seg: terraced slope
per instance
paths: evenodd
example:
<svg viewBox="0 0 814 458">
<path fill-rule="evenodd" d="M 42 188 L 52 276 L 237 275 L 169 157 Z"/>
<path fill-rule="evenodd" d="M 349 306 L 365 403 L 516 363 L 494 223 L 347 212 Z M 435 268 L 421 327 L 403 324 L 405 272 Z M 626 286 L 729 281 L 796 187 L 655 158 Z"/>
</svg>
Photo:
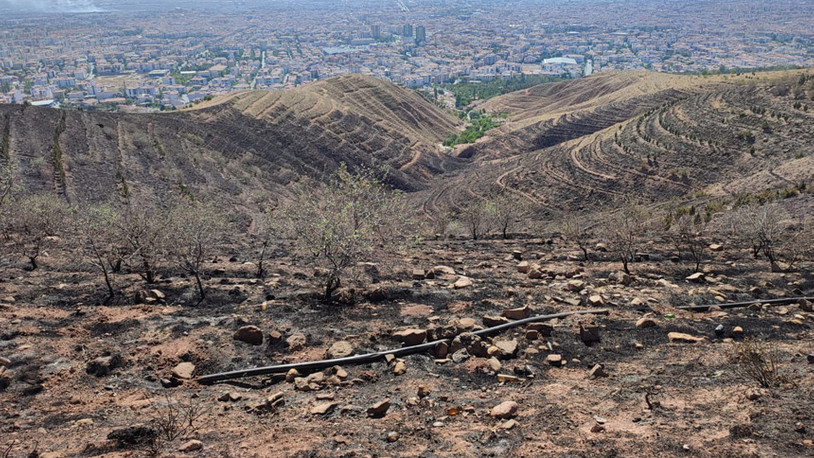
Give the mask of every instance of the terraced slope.
<svg viewBox="0 0 814 458">
<path fill-rule="evenodd" d="M 427 210 L 438 207 L 441 202 L 457 206 L 467 200 L 483 196 L 485 191 L 497 187 L 509 189 L 520 198 L 531 200 L 543 206 L 550 215 L 565 210 L 600 211 L 610 209 L 629 196 L 641 198 L 657 206 L 672 201 L 701 202 L 717 198 L 732 200 L 745 195 L 787 188 L 814 180 L 814 80 L 799 77 L 806 72 L 762 74 L 760 79 L 720 79 L 709 85 L 683 88 L 684 93 L 627 120 L 578 138 L 511 157 L 483 162 L 482 166 L 445 180 L 444 184 L 421 195 Z"/>
<path fill-rule="evenodd" d="M 490 138 L 462 151 L 461 157 L 492 158 L 503 157 L 547 147 L 596 132 L 687 94 L 718 84 L 718 78 L 704 79 L 693 76 L 683 76 L 637 71 L 600 73 L 587 78 L 544 84 L 491 99 L 480 106 L 488 112 L 508 114 L 507 122 L 498 130 L 491 133 Z"/>
<path fill-rule="evenodd" d="M 395 187 L 410 191 L 424 188 L 433 175 L 460 167 L 461 162 L 442 153 L 438 144 L 456 128 L 458 121 L 412 92 L 372 78 L 350 75 L 290 91 L 268 92 L 245 92 L 194 110 L 148 115 L 69 111 L 17 106 L 0 106 L 0 131 L 8 133 L 8 160 L 17 165 L 23 186 L 31 190 L 53 189 L 70 200 L 100 198 L 117 189 L 135 191 L 150 189 L 156 192 L 181 186 L 231 197 L 237 202 L 284 193 L 287 184 L 302 178 L 325 179 L 342 161 L 351 166 L 385 166 L 389 171 L 389 180 Z"/>
</svg>

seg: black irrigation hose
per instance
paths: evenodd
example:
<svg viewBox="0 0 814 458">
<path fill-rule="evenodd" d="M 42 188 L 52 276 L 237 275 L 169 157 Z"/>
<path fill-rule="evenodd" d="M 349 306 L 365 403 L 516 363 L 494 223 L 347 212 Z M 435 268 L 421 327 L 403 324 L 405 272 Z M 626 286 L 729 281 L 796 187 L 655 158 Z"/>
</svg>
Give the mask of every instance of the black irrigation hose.
<svg viewBox="0 0 814 458">
<path fill-rule="evenodd" d="M 338 365 L 346 365 L 371 363 L 382 359 L 387 355 L 398 357 L 418 353 L 432 349 L 440 343 L 450 343 L 455 338 L 448 338 L 402 348 L 334 359 L 277 365 L 207 375 L 198 378 L 197 382 L 201 384 L 211 384 L 217 382 L 251 376 L 256 376 L 285 373 L 293 369 L 304 372 L 320 370 Z M 507 323 L 473 332 L 472 334 L 479 336 L 492 334 L 529 323 L 547 321 L 577 315 L 600 314 L 605 315 L 609 314 L 609 309 L 592 309 L 536 316 L 514 321 Z"/>
<path fill-rule="evenodd" d="M 758 299 L 746 302 L 726 303 L 703 305 L 696 305 L 680 306 L 675 308 L 689 310 L 707 310 L 712 307 L 717 307 L 723 309 L 745 307 L 756 304 L 786 304 L 796 302 L 803 300 L 810 301 L 814 301 L 814 297 L 795 297 L 793 298 L 767 299 L 763 300 Z"/>
</svg>

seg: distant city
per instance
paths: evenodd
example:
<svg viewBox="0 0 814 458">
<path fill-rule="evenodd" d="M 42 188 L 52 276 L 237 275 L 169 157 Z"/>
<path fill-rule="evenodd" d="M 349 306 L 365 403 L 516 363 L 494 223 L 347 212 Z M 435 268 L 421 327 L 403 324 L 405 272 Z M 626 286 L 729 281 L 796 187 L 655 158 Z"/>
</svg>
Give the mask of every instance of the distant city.
<svg viewBox="0 0 814 458">
<path fill-rule="evenodd" d="M 0 0 L 0 102 L 96 109 L 141 111 L 176 109 L 223 94 L 250 89 L 282 89 L 347 73 L 362 73 L 410 87 L 428 87 L 460 81 L 487 81 L 530 75 L 576 78 L 608 70 L 637 69 L 682 73 L 735 72 L 767 68 L 814 66 L 814 0 L 784 1 L 632 1 L 610 0 L 498 1 L 321 0 L 301 1 L 172 1 Z"/>
</svg>

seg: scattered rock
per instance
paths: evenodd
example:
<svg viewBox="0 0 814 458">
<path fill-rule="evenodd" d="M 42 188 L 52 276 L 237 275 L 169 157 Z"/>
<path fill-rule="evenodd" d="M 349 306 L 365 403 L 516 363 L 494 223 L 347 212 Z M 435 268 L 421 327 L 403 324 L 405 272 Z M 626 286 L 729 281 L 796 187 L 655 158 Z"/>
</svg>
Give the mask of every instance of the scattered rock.
<svg viewBox="0 0 814 458">
<path fill-rule="evenodd" d="M 540 336 L 538 331 L 536 330 L 531 329 L 526 331 L 525 338 L 526 340 L 533 341 L 539 340 Z"/>
<path fill-rule="evenodd" d="M 466 349 L 462 349 L 453 353 L 453 354 L 451 358 L 454 363 L 461 363 L 467 360 L 470 356 Z"/>
<path fill-rule="evenodd" d="M 636 323 L 636 327 L 639 328 L 647 328 L 658 327 L 657 322 L 653 319 L 649 317 L 644 317 L 639 319 Z"/>
<path fill-rule="evenodd" d="M 203 447 L 203 443 L 198 440 L 190 440 L 179 447 L 179 452 L 191 452 L 201 450 Z"/>
<path fill-rule="evenodd" d="M 594 246 L 594 250 L 598 252 L 607 252 L 608 250 L 608 248 L 606 244 L 602 243 L 598 243 Z"/>
<path fill-rule="evenodd" d="M 399 436 L 398 432 L 392 431 L 390 431 L 387 435 L 387 441 L 390 442 L 394 442 L 398 441 L 400 436 Z"/>
<path fill-rule="evenodd" d="M 553 327 L 550 325 L 542 323 L 532 323 L 528 325 L 528 330 L 534 330 L 538 332 L 540 336 L 545 337 L 550 337 L 553 331 Z"/>
<path fill-rule="evenodd" d="M 518 348 L 518 343 L 516 339 L 504 340 L 495 341 L 492 346 L 488 348 L 487 353 L 490 356 L 500 359 L 508 359 L 512 358 L 516 355 Z"/>
<path fill-rule="evenodd" d="M 301 374 L 295 369 L 293 368 L 287 372 L 285 379 L 287 383 L 293 383 L 295 379 L 300 377 Z"/>
<path fill-rule="evenodd" d="M 807 355 L 807 360 L 809 364 L 814 364 L 814 353 L 812 354 Z"/>
<path fill-rule="evenodd" d="M 510 320 L 502 316 L 484 315 L 482 319 L 483 324 L 487 327 L 492 327 L 511 322 Z"/>
<path fill-rule="evenodd" d="M 419 398 L 424 398 L 428 396 L 431 392 L 431 388 L 425 385 L 422 385 L 418 387 L 418 389 L 417 394 Z"/>
<path fill-rule="evenodd" d="M 687 281 L 699 283 L 704 281 L 704 277 L 705 277 L 704 273 L 700 272 L 697 272 L 690 275 L 685 278 Z"/>
<path fill-rule="evenodd" d="M 340 366 L 335 366 L 331 369 L 333 370 L 335 376 L 341 379 L 345 379 L 348 377 L 348 373 Z"/>
<path fill-rule="evenodd" d="M 608 375 L 604 368 L 604 366 L 600 364 L 595 364 L 589 373 L 589 376 L 593 378 L 607 377 Z"/>
<path fill-rule="evenodd" d="M 457 281 L 453 284 L 453 288 L 456 289 L 461 289 L 469 287 L 471 287 L 473 284 L 472 280 L 468 277 L 464 276 L 460 276 Z"/>
<path fill-rule="evenodd" d="M 497 377 L 498 382 L 519 382 L 523 380 L 519 377 L 515 376 L 506 374 L 498 374 Z"/>
<path fill-rule="evenodd" d="M 261 345 L 263 341 L 263 333 L 261 329 L 256 326 L 252 325 L 248 325 L 240 328 L 235 332 L 233 336 L 234 340 L 236 340 L 251 344 L 252 345 Z"/>
<path fill-rule="evenodd" d="M 742 338 L 744 334 L 744 330 L 741 326 L 737 326 L 733 328 L 732 333 L 732 337 L 737 339 L 738 338 Z"/>
<path fill-rule="evenodd" d="M 407 368 L 405 362 L 402 360 L 397 360 L 393 368 L 393 373 L 396 375 L 402 375 L 407 372 Z"/>
<path fill-rule="evenodd" d="M 445 342 L 439 342 L 434 349 L 434 356 L 439 359 L 443 359 L 447 357 L 449 353 L 449 345 Z"/>
<path fill-rule="evenodd" d="M 108 376 L 113 370 L 121 365 L 123 361 L 119 355 L 111 355 L 96 358 L 88 363 L 86 369 L 86 373 L 100 377 Z"/>
<path fill-rule="evenodd" d="M 527 275 L 529 279 L 541 279 L 543 276 L 543 272 L 537 269 L 531 269 L 528 273 Z"/>
<path fill-rule="evenodd" d="M 530 308 L 527 306 L 511 309 L 504 309 L 502 312 L 502 316 L 508 319 L 513 320 L 518 320 L 528 318 L 530 315 Z"/>
<path fill-rule="evenodd" d="M 501 425 L 501 428 L 505 430 L 510 430 L 517 426 L 518 424 L 517 420 L 512 419 L 505 422 Z"/>
<path fill-rule="evenodd" d="M 286 342 L 288 346 L 290 351 L 297 351 L 301 350 L 306 346 L 307 340 L 306 336 L 302 332 L 298 332 L 293 334 L 286 339 Z"/>
<path fill-rule="evenodd" d="M 380 418 L 384 416 L 391 406 L 391 402 L 389 398 L 378 402 L 369 407 L 367 411 L 368 416 L 375 418 Z"/>
<path fill-rule="evenodd" d="M 669 332 L 668 337 L 669 341 L 673 342 L 686 343 L 695 343 L 704 341 L 706 339 L 703 337 L 696 337 L 685 333 L 673 332 Z"/>
<path fill-rule="evenodd" d="M 426 274 L 424 270 L 422 269 L 413 269 L 411 275 L 413 280 L 422 280 L 425 278 Z"/>
<path fill-rule="evenodd" d="M 327 352 L 327 356 L 329 359 L 350 357 L 353 353 L 353 349 L 352 345 L 348 342 L 343 340 L 344 341 L 338 341 L 331 345 Z"/>
<path fill-rule="evenodd" d="M 0 357 L 0 366 L 10 366 L 11 364 L 11 360 L 7 358 L 4 357 Z"/>
<path fill-rule="evenodd" d="M 476 322 L 474 319 L 470 318 L 462 318 L 458 320 L 457 319 L 457 323 L 461 329 L 467 330 L 471 330 L 475 328 L 476 326 Z"/>
<path fill-rule="evenodd" d="M 593 433 L 600 433 L 605 431 L 607 429 L 602 425 L 597 423 L 593 425 L 590 431 Z"/>
<path fill-rule="evenodd" d="M 496 373 L 500 371 L 502 367 L 502 365 L 498 359 L 494 357 L 490 357 L 487 363 L 489 366 L 490 370 L 491 370 Z"/>
<path fill-rule="evenodd" d="M 546 362 L 552 366 L 557 367 L 561 367 L 563 364 L 563 359 L 562 355 L 558 354 L 549 354 L 546 358 Z"/>
<path fill-rule="evenodd" d="M 517 266 L 517 271 L 520 273 L 527 274 L 531 270 L 531 266 L 528 261 L 521 261 Z"/>
<path fill-rule="evenodd" d="M 719 252 L 723 251 L 723 245 L 719 244 L 710 244 L 708 248 L 713 252 Z"/>
<path fill-rule="evenodd" d="M 217 399 L 222 402 L 236 402 L 242 399 L 242 395 L 236 392 L 227 392 L 229 393 L 225 393 L 219 397 Z"/>
<path fill-rule="evenodd" d="M 518 408 L 518 404 L 513 401 L 505 401 L 491 409 L 490 415 L 494 418 L 501 419 L 506 419 L 514 417 L 517 413 Z"/>
<path fill-rule="evenodd" d="M 566 285 L 566 289 L 573 292 L 577 292 L 582 291 L 585 287 L 585 282 L 581 280 L 569 280 Z"/>
<path fill-rule="evenodd" d="M 180 379 L 192 379 L 195 369 L 195 364 L 188 362 L 182 362 L 175 366 L 172 370 L 172 375 Z"/>
<path fill-rule="evenodd" d="M 522 251 L 520 250 L 513 250 L 512 252 L 512 256 L 514 259 L 519 261 L 522 260 Z"/>
<path fill-rule="evenodd" d="M 309 410 L 312 415 L 324 415 L 329 413 L 339 404 L 336 402 L 326 402 L 322 403 L 318 403 Z"/>
<path fill-rule="evenodd" d="M 594 295 L 589 296 L 588 301 L 589 305 L 594 306 L 603 306 L 605 303 L 603 298 L 599 295 L 596 294 Z"/>
<path fill-rule="evenodd" d="M 281 341 L 282 339 L 282 333 L 276 330 L 271 330 L 268 335 L 268 339 L 269 343 L 277 343 Z"/>
<path fill-rule="evenodd" d="M 423 343 L 428 333 L 424 330 L 418 329 L 409 329 L 407 330 L 399 331 L 393 334 L 396 338 L 402 342 L 407 346 L 412 346 L 417 345 Z"/>
</svg>

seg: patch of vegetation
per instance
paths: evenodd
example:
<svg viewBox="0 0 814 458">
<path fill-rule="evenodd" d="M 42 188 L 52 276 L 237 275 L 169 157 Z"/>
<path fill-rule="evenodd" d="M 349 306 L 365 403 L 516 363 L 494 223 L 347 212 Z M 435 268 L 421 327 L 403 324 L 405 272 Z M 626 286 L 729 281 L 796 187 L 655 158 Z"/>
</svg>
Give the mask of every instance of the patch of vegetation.
<svg viewBox="0 0 814 458">
<path fill-rule="evenodd" d="M 778 370 L 779 356 L 773 344 L 760 344 L 762 343 L 752 340 L 747 340 L 742 343 L 734 346 L 728 355 L 728 360 L 731 366 L 733 373 L 740 377 L 750 379 L 758 383 L 761 387 L 768 388 L 777 387 L 786 380 Z"/>
<path fill-rule="evenodd" d="M 478 118 L 463 131 L 460 135 L 456 134 L 452 134 L 444 141 L 444 145 L 450 147 L 459 144 L 464 144 L 473 143 L 478 139 L 484 136 L 487 131 L 499 126 L 499 123 L 495 122 L 492 116 L 484 116 Z"/>
<path fill-rule="evenodd" d="M 486 82 L 472 81 L 466 79 L 462 79 L 453 84 L 445 84 L 440 87 L 454 94 L 456 102 L 456 108 L 462 109 L 476 100 L 485 100 L 514 91 L 525 89 L 544 83 L 561 81 L 563 78 L 537 75 L 521 75 L 517 76 L 513 76 L 507 79 L 501 78 Z"/>
</svg>

